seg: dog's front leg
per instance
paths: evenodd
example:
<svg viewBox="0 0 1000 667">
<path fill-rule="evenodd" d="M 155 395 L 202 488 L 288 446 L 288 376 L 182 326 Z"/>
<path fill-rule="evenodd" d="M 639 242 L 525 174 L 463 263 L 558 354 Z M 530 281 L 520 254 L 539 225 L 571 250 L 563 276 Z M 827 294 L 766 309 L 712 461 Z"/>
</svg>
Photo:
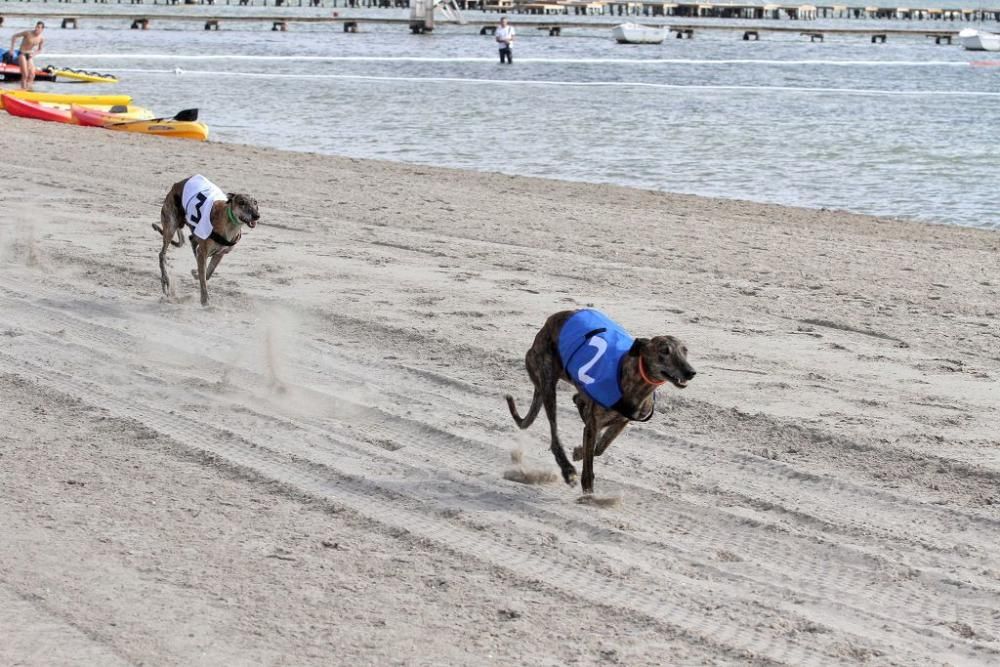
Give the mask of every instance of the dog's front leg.
<svg viewBox="0 0 1000 667">
<path fill-rule="evenodd" d="M 221 261 L 223 257 L 224 253 L 219 252 L 212 256 L 209 264 L 205 280 L 207 281 L 210 280 L 216 268 Z"/>
<path fill-rule="evenodd" d="M 600 457 L 608 447 L 624 429 L 629 424 L 628 420 L 622 419 L 609 425 L 601 435 L 595 447 L 595 456 Z M 582 460 L 584 455 L 584 447 L 580 446 L 575 448 L 573 452 L 573 460 L 578 461 Z M 580 408 L 582 418 L 586 421 L 586 417 L 582 405 Z"/>
<path fill-rule="evenodd" d="M 199 242 L 196 253 L 197 271 L 200 288 L 201 298 L 201 304 L 206 307 L 209 301 L 208 295 L 206 269 L 207 259 L 208 241 Z"/>
<path fill-rule="evenodd" d="M 594 472 L 593 469 L 598 429 L 597 420 L 592 407 L 588 412 L 585 422 L 583 437 L 583 462 L 581 480 L 581 486 L 584 493 L 589 494 L 593 493 Z"/>
<path fill-rule="evenodd" d="M 625 428 L 629 424 L 629 420 L 623 418 L 613 423 L 606 428 L 601 436 L 599 441 L 596 446 L 595 456 L 601 456 L 610 445 Z"/>
</svg>

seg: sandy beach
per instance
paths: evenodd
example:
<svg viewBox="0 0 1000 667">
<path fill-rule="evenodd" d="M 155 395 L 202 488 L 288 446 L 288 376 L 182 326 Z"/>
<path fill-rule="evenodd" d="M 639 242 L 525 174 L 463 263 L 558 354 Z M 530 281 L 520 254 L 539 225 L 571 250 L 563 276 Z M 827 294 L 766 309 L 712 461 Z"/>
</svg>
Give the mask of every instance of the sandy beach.
<svg viewBox="0 0 1000 667">
<path fill-rule="evenodd" d="M 158 140 L 1 116 L 0 121 L 0 414 L 0 665 L 334 665 L 997 664 L 1000 660 L 1000 234 L 988 231 L 628 189 L 224 145 Z M 544 418 L 522 433 L 509 418 L 503 393 L 526 406 L 532 392 L 522 358 L 540 325 L 554 311 L 586 306 L 602 308 L 638 336 L 672 334 L 684 338 L 699 374 L 686 390 L 662 389 L 655 418 L 630 427 L 596 463 L 596 495 L 619 501 L 606 508 L 579 504 L 580 488 L 506 480 L 510 468 L 556 473 Z M 258 198 L 262 216 L 210 281 L 211 307 L 200 307 L 188 248 L 171 251 L 176 298 L 161 296 L 154 223 L 169 185 L 196 172 Z M 579 444 L 581 425 L 564 385 L 558 422 L 567 448 Z"/>
</svg>

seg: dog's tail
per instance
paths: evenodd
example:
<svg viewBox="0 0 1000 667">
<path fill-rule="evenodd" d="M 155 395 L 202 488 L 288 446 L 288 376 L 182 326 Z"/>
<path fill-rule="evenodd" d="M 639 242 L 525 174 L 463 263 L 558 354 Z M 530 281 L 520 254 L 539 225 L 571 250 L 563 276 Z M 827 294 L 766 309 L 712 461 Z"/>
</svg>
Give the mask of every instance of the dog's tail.
<svg viewBox="0 0 1000 667">
<path fill-rule="evenodd" d="M 176 239 L 173 239 L 169 242 L 175 247 L 181 247 L 183 244 L 183 239 L 181 235 L 182 234 L 178 234 Z M 164 230 L 157 224 L 153 223 L 152 226 L 153 229 L 162 235 Z"/>
<path fill-rule="evenodd" d="M 511 414 L 518 427 L 525 430 L 533 424 L 543 404 L 541 392 L 536 389 L 533 395 L 532 401 L 527 414 L 524 418 L 521 418 L 516 407 L 514 399 L 510 394 L 505 396 Z"/>
</svg>

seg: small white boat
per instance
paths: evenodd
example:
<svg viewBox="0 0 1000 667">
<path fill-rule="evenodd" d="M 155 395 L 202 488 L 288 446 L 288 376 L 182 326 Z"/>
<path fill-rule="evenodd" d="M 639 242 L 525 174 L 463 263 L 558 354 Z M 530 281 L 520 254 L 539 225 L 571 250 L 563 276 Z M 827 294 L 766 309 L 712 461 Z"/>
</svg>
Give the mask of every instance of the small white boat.
<svg viewBox="0 0 1000 667">
<path fill-rule="evenodd" d="M 958 37 L 961 44 L 966 50 L 983 51 L 1000 51 L 1000 34 L 997 34 L 979 30 L 971 29 L 964 29 L 959 32 Z"/>
<path fill-rule="evenodd" d="M 634 23 L 625 23 L 614 27 L 612 30 L 612 35 L 618 43 L 641 44 L 659 44 L 663 42 L 667 36 L 669 30 L 665 27 L 660 27 L 646 26 Z"/>
</svg>

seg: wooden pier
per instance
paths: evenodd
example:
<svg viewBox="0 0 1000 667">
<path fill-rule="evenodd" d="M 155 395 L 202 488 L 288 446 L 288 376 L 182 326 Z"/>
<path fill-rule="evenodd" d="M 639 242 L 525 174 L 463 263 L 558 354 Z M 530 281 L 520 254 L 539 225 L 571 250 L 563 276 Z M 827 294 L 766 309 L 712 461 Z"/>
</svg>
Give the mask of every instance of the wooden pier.
<svg viewBox="0 0 1000 667">
<path fill-rule="evenodd" d="M 973 22 L 1000 21 L 1000 7 L 971 9 L 965 8 L 869 6 L 759 3 L 668 2 L 663 0 L 456 0 L 461 10 L 550 16 L 565 15 L 653 17 L 665 17 L 797 20 L 830 19 L 936 20 Z M 141 5 L 145 4 L 175 6 L 180 5 L 218 5 L 257 6 L 283 8 L 299 7 L 364 8 L 410 8 L 410 0 L 148 0 L 113 0 L 116 4 Z M 81 18 L 67 13 L 55 14 L 44 12 L 32 16 Z M 306 18 L 282 16 L 272 19 L 299 22 L 311 22 Z M 81 0 L 53 0 L 53 4 L 71 4 Z M 110 4 L 112 0 L 89 0 L 94 4 Z M 11 0 L 0 0 L 0 6 L 13 4 Z M 30 4 L 33 0 L 19 0 L 18 5 Z M 228 20 L 240 19 L 236 17 L 218 17 Z M 34 0 L 46 5 L 50 0 Z M 186 20 L 178 16 L 169 20 Z"/>
<path fill-rule="evenodd" d="M 611 17 L 658 18 L 786 19 L 803 22 L 797 26 L 786 21 L 783 25 L 717 24 L 710 22 L 683 24 L 661 21 L 643 21 L 648 24 L 665 27 L 678 38 L 691 38 L 699 31 L 734 31 L 745 41 L 759 41 L 761 33 L 796 33 L 813 41 L 824 41 L 827 36 L 867 36 L 872 43 L 885 43 L 889 36 L 931 38 L 938 44 L 951 44 L 957 30 L 880 28 L 817 27 L 808 23 L 819 18 L 971 21 L 1000 20 L 1000 9 L 933 9 L 766 4 L 762 5 L 664 2 L 660 0 L 455 0 L 467 10 L 519 12 L 540 17 L 516 20 L 519 29 L 536 29 L 557 37 L 564 30 L 592 30 L 609 29 L 621 21 Z M 57 19 L 62 28 L 77 28 L 83 20 L 97 24 L 113 21 L 128 21 L 132 29 L 147 30 L 154 21 L 201 23 L 206 31 L 221 29 L 225 23 L 269 23 L 272 31 L 287 31 L 291 24 L 341 24 L 344 32 L 356 32 L 363 24 L 406 25 L 414 34 L 433 30 L 433 23 L 411 18 L 371 16 L 341 18 L 335 10 L 331 16 L 301 15 L 291 12 L 265 14 L 249 12 L 235 15 L 145 14 L 134 11 L 126 13 L 75 14 L 43 10 L 39 12 L 8 14 L 29 19 Z M 298 0 L 298 5 L 314 7 L 342 2 L 347 6 L 405 7 L 411 0 Z M 495 19 L 459 21 L 441 18 L 435 21 L 437 25 L 468 26 L 482 34 L 492 33 L 496 24 Z M 270 0 L 278 7 L 290 8 L 294 0 Z M 177 5 L 180 0 L 153 0 L 153 4 Z M 572 20 L 573 15 L 586 15 L 589 20 Z M 216 0 L 198 0 L 198 4 L 215 4 Z M 255 0 L 235 0 L 240 5 L 248 5 Z M 144 0 L 129 0 L 130 4 L 142 4 Z M 609 17 L 608 21 L 594 20 L 603 16 Z M 195 0 L 184 0 L 185 4 L 195 4 Z M 5 20 L 0 13 L 0 27 Z"/>
<path fill-rule="evenodd" d="M 63 13 L 31 13 L 31 19 L 61 19 L 62 28 L 77 28 L 84 19 L 98 24 L 109 21 L 129 22 L 132 29 L 148 30 L 155 20 L 162 23 L 183 22 L 203 24 L 205 30 L 218 30 L 227 23 L 270 23 L 272 31 L 287 31 L 291 24 L 341 24 L 344 32 L 357 32 L 360 25 L 368 24 L 395 25 L 412 27 L 412 20 L 408 18 L 386 17 L 337 17 L 299 16 L 284 14 L 251 14 L 235 16 L 153 15 L 140 15 L 135 13 L 81 15 L 67 16 Z M 824 41 L 827 36 L 854 36 L 869 37 L 872 43 L 885 43 L 888 37 L 919 38 L 931 38 L 938 44 L 951 44 L 958 31 L 934 28 L 920 29 L 888 29 L 875 26 L 862 28 L 844 27 L 824 27 L 754 24 L 687 24 L 668 22 L 647 22 L 665 27 L 677 38 L 692 38 L 696 32 L 721 31 L 733 32 L 744 41 L 758 41 L 761 33 L 798 34 L 813 41 Z M 533 29 L 545 32 L 550 36 L 560 36 L 563 30 L 600 30 L 613 28 L 619 21 L 578 21 L 550 16 L 542 20 L 531 18 L 517 21 L 516 26 L 523 31 Z M 482 35 L 491 34 L 496 26 L 496 20 L 473 19 L 462 23 L 446 20 L 436 20 L 438 26 L 467 27 Z M 0 16 L 0 26 L 4 17 Z"/>
</svg>

